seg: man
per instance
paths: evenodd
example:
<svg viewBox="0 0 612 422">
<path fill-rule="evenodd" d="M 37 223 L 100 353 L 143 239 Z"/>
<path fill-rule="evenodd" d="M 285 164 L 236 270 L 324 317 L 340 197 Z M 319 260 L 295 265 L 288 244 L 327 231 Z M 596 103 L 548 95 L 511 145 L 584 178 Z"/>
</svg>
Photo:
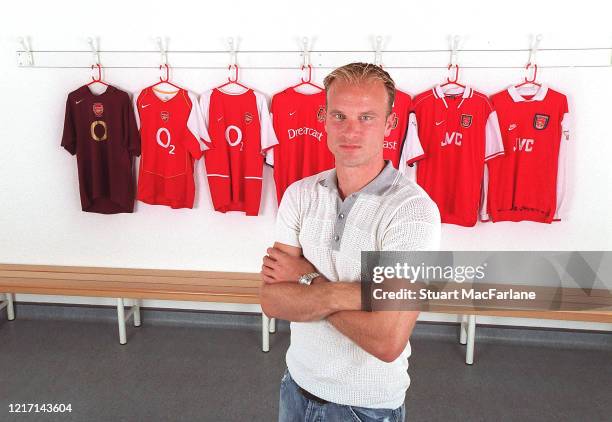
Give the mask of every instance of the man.
<svg viewBox="0 0 612 422">
<path fill-rule="evenodd" d="M 410 351 L 409 339 L 419 312 L 386 311 L 382 312 L 361 312 L 360 273 L 360 255 L 362 250 L 428 250 L 437 248 L 440 234 L 440 216 L 435 204 L 420 187 L 396 171 L 390 162 L 383 161 L 383 140 L 394 124 L 391 113 L 395 92 L 394 82 L 381 67 L 363 63 L 353 63 L 334 70 L 324 81 L 327 96 L 326 127 L 329 148 L 335 157 L 336 168 L 296 182 L 288 188 L 279 207 L 276 229 L 276 242 L 263 260 L 261 298 L 262 309 L 269 316 L 291 321 L 291 343 L 286 356 L 287 369 L 281 383 L 279 410 L 279 421 L 343 421 L 404 420 L 405 393 L 410 382 L 407 370 Z"/>
</svg>

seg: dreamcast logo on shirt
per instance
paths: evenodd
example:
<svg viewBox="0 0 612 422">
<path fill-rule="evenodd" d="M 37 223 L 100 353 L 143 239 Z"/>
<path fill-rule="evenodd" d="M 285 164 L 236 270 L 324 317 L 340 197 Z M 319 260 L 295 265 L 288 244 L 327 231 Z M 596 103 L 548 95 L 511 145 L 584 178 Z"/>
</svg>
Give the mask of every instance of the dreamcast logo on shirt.
<svg viewBox="0 0 612 422">
<path fill-rule="evenodd" d="M 320 105 L 316 115 L 317 119 L 319 122 L 323 122 L 325 119 L 325 107 L 322 105 Z"/>
<path fill-rule="evenodd" d="M 102 103 L 97 102 L 93 104 L 93 111 L 96 117 L 101 117 L 103 113 L 104 109 L 104 107 Z"/>
<path fill-rule="evenodd" d="M 160 112 L 160 116 L 162 120 L 162 121 L 167 122 L 169 120 L 170 114 L 168 111 L 162 111 Z"/>
</svg>

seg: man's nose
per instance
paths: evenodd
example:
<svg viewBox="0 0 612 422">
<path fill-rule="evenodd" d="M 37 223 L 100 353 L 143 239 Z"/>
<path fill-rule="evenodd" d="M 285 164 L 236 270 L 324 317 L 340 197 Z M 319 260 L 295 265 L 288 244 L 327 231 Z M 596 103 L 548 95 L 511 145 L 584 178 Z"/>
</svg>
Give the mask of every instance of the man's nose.
<svg viewBox="0 0 612 422">
<path fill-rule="evenodd" d="M 359 122 L 355 120 L 347 120 L 346 125 L 345 123 L 343 134 L 347 137 L 349 138 L 356 137 L 359 135 L 360 130 L 359 126 Z"/>
</svg>

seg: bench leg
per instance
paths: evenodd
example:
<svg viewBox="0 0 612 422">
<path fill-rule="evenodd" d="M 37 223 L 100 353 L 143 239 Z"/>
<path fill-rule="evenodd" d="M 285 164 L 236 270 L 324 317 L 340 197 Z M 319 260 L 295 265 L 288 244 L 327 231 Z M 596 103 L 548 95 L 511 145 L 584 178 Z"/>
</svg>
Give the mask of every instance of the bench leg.
<svg viewBox="0 0 612 422">
<path fill-rule="evenodd" d="M 476 315 L 469 315 L 468 318 L 467 337 L 466 360 L 465 359 L 466 364 L 472 365 L 474 361 L 474 351 L 475 337 L 476 319 Z"/>
<path fill-rule="evenodd" d="M 276 331 L 276 318 L 270 318 L 269 332 L 271 333 L 275 333 Z"/>
<path fill-rule="evenodd" d="M 13 297 L 12 293 L 6 293 L 5 296 L 6 300 L 2 301 L 0 301 L 0 310 L 2 310 L 5 306 L 7 309 L 7 317 L 9 321 L 11 321 L 15 319 Z"/>
<path fill-rule="evenodd" d="M 140 307 L 139 302 L 138 300 L 135 300 L 133 305 L 132 308 L 134 320 L 134 326 L 136 327 L 140 327 L 141 325 Z"/>
<path fill-rule="evenodd" d="M 7 293 L 6 295 L 8 304 L 7 307 L 7 316 L 9 321 L 11 321 L 15 319 L 14 307 L 13 298 L 13 294 L 11 293 Z"/>
<path fill-rule="evenodd" d="M 269 342 L 270 324 L 270 320 L 262 311 L 262 351 L 265 352 L 269 352 Z"/>
<path fill-rule="evenodd" d="M 465 345 L 467 342 L 467 325 L 466 316 L 462 314 L 461 318 L 460 331 L 460 344 Z"/>
<path fill-rule="evenodd" d="M 126 334 L 126 326 L 125 324 L 126 320 L 125 315 L 124 302 L 122 298 L 118 298 L 117 301 L 118 327 L 119 325 L 119 341 L 121 345 L 125 345 L 127 343 Z"/>
</svg>

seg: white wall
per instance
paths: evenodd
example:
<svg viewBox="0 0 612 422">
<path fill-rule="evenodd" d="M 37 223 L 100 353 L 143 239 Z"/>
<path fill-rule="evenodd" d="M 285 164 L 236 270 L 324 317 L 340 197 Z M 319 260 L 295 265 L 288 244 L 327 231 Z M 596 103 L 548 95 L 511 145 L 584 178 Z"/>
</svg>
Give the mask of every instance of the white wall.
<svg viewBox="0 0 612 422">
<path fill-rule="evenodd" d="M 87 69 L 32 69 L 16 67 L 17 36 L 30 36 L 36 50 L 88 50 L 88 36 L 99 36 L 102 50 L 155 50 L 154 37 L 168 36 L 171 50 L 224 50 L 226 36 L 239 36 L 242 50 L 296 50 L 301 36 L 315 37 L 315 50 L 368 50 L 375 35 L 384 35 L 386 50 L 446 49 L 449 34 L 461 34 L 464 49 L 511 49 L 528 47 L 530 34 L 543 33 L 542 47 L 610 47 L 612 39 L 608 20 L 610 9 L 602 3 L 584 1 L 566 8 L 535 5 L 530 1 L 496 2 L 468 2 L 440 1 L 426 5 L 405 2 L 335 3 L 318 0 L 289 4 L 277 2 L 196 2 L 176 1 L 122 2 L 113 0 L 96 7 L 84 2 L 27 2 L 2 14 L 0 25 L 0 122 L 0 262 L 11 263 L 241 271 L 258 271 L 265 248 L 273 241 L 272 231 L 276 208 L 271 171 L 265 172 L 261 217 L 247 217 L 240 213 L 221 214 L 213 211 L 201 161 L 197 166 L 196 207 L 192 210 L 177 210 L 138 203 L 133 215 L 106 216 L 80 212 L 76 160 L 59 147 L 66 94 L 89 80 Z M 612 68 L 541 69 L 538 79 L 567 94 L 573 118 L 569 165 L 570 218 L 558 224 L 512 223 L 480 224 L 473 228 L 443 226 L 443 250 L 612 250 L 612 198 L 610 194 L 612 141 L 607 129 L 612 113 L 608 98 L 612 90 Z M 393 66 L 446 66 L 448 53 L 384 54 L 382 59 L 401 89 L 415 95 L 447 77 L 443 69 L 392 69 Z M 463 69 L 460 79 L 485 93 L 493 93 L 522 78 L 521 69 Z M 280 69 L 257 70 L 244 69 L 240 79 L 269 96 L 298 80 L 298 70 Z M 539 65 L 610 64 L 610 50 L 571 52 L 539 52 Z M 153 83 L 159 75 L 156 69 L 106 69 L 105 80 L 131 92 Z M 172 80 L 198 93 L 224 81 L 226 70 L 176 69 Z M 468 66 L 522 66 L 527 60 L 527 52 L 477 53 L 459 53 L 459 63 Z M 299 67 L 299 54 L 242 54 L 237 57 L 242 66 Z M 313 66 L 323 67 L 314 74 L 320 82 L 330 68 L 355 60 L 372 60 L 373 54 L 343 54 L 324 53 L 312 55 Z M 101 53 L 104 66 L 159 65 L 158 53 L 136 54 Z M 169 54 L 171 66 L 226 65 L 227 54 Z M 76 54 L 35 54 L 36 65 L 88 66 L 91 62 L 91 53 Z M 49 300 L 44 297 L 19 295 L 18 300 Z M 106 303 L 101 300 L 78 299 L 87 303 Z M 254 309 L 220 305 L 220 309 Z M 165 306 L 183 306 L 179 303 L 164 302 Z"/>
</svg>

